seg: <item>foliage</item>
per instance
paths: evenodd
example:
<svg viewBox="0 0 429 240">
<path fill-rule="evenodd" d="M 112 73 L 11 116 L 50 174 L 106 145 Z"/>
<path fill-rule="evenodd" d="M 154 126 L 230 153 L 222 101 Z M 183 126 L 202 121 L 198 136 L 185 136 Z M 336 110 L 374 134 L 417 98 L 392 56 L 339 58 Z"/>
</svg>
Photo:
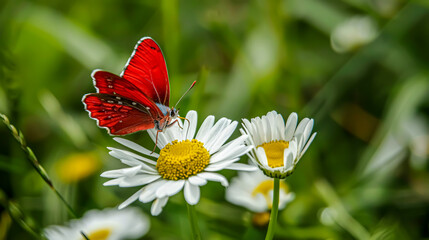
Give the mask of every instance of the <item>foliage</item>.
<svg viewBox="0 0 429 240">
<path fill-rule="evenodd" d="M 167 62 L 172 92 L 172 103 L 176 102 L 194 80 L 198 83 L 179 105 L 182 114 L 192 109 L 197 110 L 203 120 L 208 114 L 237 120 L 259 116 L 273 109 L 286 116 L 294 110 L 299 116 L 314 118 L 317 137 L 292 176 L 286 180 L 297 198 L 280 212 L 276 237 L 282 239 L 406 239 L 429 238 L 429 175 L 428 171 L 429 128 L 429 73 L 427 69 L 429 61 L 429 4 L 425 1 L 387 0 L 323 0 L 181 1 L 173 0 L 151 1 L 53 1 L 8 0 L 0 2 L 0 109 L 22 133 L 32 157 L 44 167 L 58 191 L 80 216 L 89 209 L 116 206 L 135 191 L 102 186 L 103 180 L 98 175 L 103 171 L 118 168 L 120 164 L 107 154 L 106 146 L 117 145 L 104 129 L 99 129 L 84 110 L 81 101 L 83 94 L 95 91 L 89 74 L 97 67 L 119 74 L 138 39 L 144 36 L 152 36 L 162 48 Z M 0 228 L 5 239 L 32 239 L 32 234 L 23 230 L 22 226 L 39 227 L 62 223 L 69 219 L 67 209 L 34 170 L 6 125 L 0 126 L 0 187 L 3 192 Z M 223 187 L 210 183 L 202 191 L 202 200 L 196 207 L 203 239 L 262 239 L 267 229 L 252 227 L 250 211 L 225 202 Z M 179 195 L 170 200 L 160 217 L 154 218 L 147 239 L 189 239 L 190 233 L 183 197 Z M 377 32 L 374 40 L 356 44 L 347 52 L 338 53 L 333 50 L 331 35 L 339 25 L 355 16 L 366 16 L 372 19 Z M 59 174 L 62 162 L 74 155 L 83 153 L 95 156 L 102 163 L 91 175 L 76 182 L 62 182 Z M 145 131 L 126 137 L 150 148 L 152 144 Z M 11 206 L 19 206 L 18 216 L 27 216 L 11 223 L 4 216 Z M 150 204 L 134 203 L 148 213 Z M 224 171 L 228 179 L 236 175 L 231 171 Z M 30 216 L 36 224 L 25 222 Z"/>
</svg>

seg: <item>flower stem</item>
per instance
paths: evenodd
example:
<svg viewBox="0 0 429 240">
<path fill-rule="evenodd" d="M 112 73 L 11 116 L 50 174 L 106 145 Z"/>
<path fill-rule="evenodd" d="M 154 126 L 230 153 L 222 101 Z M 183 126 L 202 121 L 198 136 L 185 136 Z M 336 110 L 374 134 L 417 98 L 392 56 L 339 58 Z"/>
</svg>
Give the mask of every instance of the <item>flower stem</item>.
<svg viewBox="0 0 429 240">
<path fill-rule="evenodd" d="M 279 203 L 279 178 L 274 178 L 273 198 L 272 206 L 271 211 L 270 220 L 266 236 L 265 240 L 271 240 L 273 237 L 275 232 L 275 228 L 277 223 L 278 207 Z"/>
<path fill-rule="evenodd" d="M 195 240 L 201 240 L 201 234 L 199 229 L 198 224 L 196 213 L 194 205 L 187 204 L 189 221 L 190 221 L 192 232 L 192 239 Z"/>
<path fill-rule="evenodd" d="M 31 164 L 36 171 L 44 181 L 58 197 L 66 207 L 70 215 L 74 218 L 76 218 L 76 214 L 72 208 L 67 202 L 61 194 L 57 191 L 52 182 L 46 171 L 39 162 L 36 157 L 32 150 L 27 145 L 24 136 L 21 131 L 20 131 L 13 125 L 10 122 L 6 115 L 0 113 L 0 119 L 9 129 L 13 137 L 17 140 L 20 145 L 22 150 L 23 150 Z"/>
</svg>

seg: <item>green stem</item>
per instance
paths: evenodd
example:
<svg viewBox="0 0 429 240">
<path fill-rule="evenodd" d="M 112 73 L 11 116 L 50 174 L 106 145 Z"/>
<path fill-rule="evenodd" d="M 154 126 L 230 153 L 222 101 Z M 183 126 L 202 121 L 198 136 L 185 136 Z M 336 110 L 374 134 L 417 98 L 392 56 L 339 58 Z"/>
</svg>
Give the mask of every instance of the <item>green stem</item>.
<svg viewBox="0 0 429 240">
<path fill-rule="evenodd" d="M 201 240 L 201 234 L 199 230 L 197 218 L 195 208 L 193 205 L 187 204 L 189 221 L 190 221 L 192 232 L 192 239 L 195 240 Z"/>
<path fill-rule="evenodd" d="M 77 216 L 71 206 L 67 202 L 61 194 L 57 191 L 52 182 L 46 171 L 39 162 L 37 158 L 31 149 L 27 145 L 24 136 L 21 131 L 20 131 L 13 125 L 10 122 L 6 115 L 0 113 L 0 118 L 3 122 L 9 129 L 13 137 L 17 140 L 28 159 L 33 167 L 45 182 L 64 204 L 66 207 L 70 215 L 74 218 L 78 217 Z"/>
<path fill-rule="evenodd" d="M 271 240 L 273 237 L 275 232 L 275 228 L 277 223 L 277 219 L 279 202 L 279 188 L 280 182 L 279 178 L 274 178 L 274 182 L 273 197 L 272 207 L 271 211 L 270 220 L 266 236 L 265 240 Z"/>
</svg>

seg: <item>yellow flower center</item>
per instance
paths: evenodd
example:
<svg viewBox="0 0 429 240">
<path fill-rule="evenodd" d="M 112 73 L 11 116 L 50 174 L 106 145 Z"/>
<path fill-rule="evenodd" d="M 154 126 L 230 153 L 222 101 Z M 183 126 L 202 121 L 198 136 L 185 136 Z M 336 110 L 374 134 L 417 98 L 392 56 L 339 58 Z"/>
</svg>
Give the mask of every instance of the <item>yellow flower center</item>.
<svg viewBox="0 0 429 240">
<path fill-rule="evenodd" d="M 266 157 L 267 155 L 268 165 L 272 168 L 280 167 L 284 166 L 284 149 L 288 148 L 289 147 L 289 143 L 288 141 L 280 140 L 276 140 L 266 143 L 264 143 L 256 147 L 263 147 L 265 151 Z"/>
<path fill-rule="evenodd" d="M 111 229 L 107 228 L 103 229 L 100 229 L 90 233 L 90 234 L 86 236 L 91 240 L 107 240 L 109 237 L 111 233 Z M 83 239 L 85 238 L 80 238 Z"/>
<path fill-rule="evenodd" d="M 204 148 L 203 143 L 197 140 L 193 139 L 194 140 L 186 140 L 179 142 L 176 140 L 171 143 L 167 144 L 161 151 L 156 165 L 158 172 L 162 178 L 170 180 L 175 180 L 186 179 L 203 171 L 210 161 L 210 155 L 208 151 Z"/>
<path fill-rule="evenodd" d="M 75 154 L 71 154 L 57 163 L 56 169 L 61 180 L 65 183 L 71 183 L 76 182 L 90 176 L 100 169 L 101 165 L 99 159 L 95 154 L 91 153 L 79 153 Z"/>
<path fill-rule="evenodd" d="M 255 213 L 252 218 L 252 222 L 253 226 L 260 227 L 266 227 L 268 225 L 270 218 L 270 213 L 268 212 L 263 212 L 261 213 Z"/>
<path fill-rule="evenodd" d="M 256 186 L 252 192 L 252 197 L 256 197 L 258 194 L 262 194 L 264 197 L 267 203 L 268 208 L 271 209 L 272 205 L 272 201 L 271 197 L 269 193 L 273 190 L 274 186 L 274 181 L 270 179 L 263 181 L 257 186 Z M 282 181 L 280 181 L 280 189 L 282 189 L 286 194 L 289 190 L 287 184 Z"/>
</svg>

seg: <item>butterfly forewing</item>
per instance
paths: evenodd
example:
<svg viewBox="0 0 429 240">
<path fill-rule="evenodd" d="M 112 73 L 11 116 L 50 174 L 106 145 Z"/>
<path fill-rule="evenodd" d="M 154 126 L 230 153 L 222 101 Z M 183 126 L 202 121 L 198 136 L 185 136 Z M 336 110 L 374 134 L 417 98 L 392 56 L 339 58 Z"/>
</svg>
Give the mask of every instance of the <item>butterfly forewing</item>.
<svg viewBox="0 0 429 240">
<path fill-rule="evenodd" d="M 145 37 L 138 42 L 133 53 L 123 71 L 121 76 L 143 92 L 146 96 L 154 101 L 154 102 L 169 106 L 170 90 L 167 70 L 164 58 L 161 50 L 157 43 L 152 38 Z"/>
<path fill-rule="evenodd" d="M 96 119 L 100 127 L 104 127 L 108 129 L 110 134 L 117 135 L 123 135 L 135 132 L 137 131 L 149 129 L 154 127 L 154 122 L 151 116 L 154 112 L 144 106 L 140 105 L 133 106 L 132 100 L 125 99 L 119 100 L 115 100 L 116 96 L 105 94 L 94 93 L 85 95 L 83 102 L 85 103 L 87 109 L 90 114 L 90 117 Z"/>
<path fill-rule="evenodd" d="M 99 70 L 95 70 L 92 75 L 93 81 L 94 79 L 94 84 L 98 91 L 96 92 L 100 93 L 113 95 L 114 99 L 113 100 L 119 103 L 123 102 L 127 99 L 132 100 L 131 104 L 135 106 L 139 104 L 150 108 L 153 113 L 151 116 L 155 119 L 162 115 L 162 113 L 153 101 L 149 98 L 139 89 L 129 81 L 112 73 L 105 71 Z"/>
</svg>

